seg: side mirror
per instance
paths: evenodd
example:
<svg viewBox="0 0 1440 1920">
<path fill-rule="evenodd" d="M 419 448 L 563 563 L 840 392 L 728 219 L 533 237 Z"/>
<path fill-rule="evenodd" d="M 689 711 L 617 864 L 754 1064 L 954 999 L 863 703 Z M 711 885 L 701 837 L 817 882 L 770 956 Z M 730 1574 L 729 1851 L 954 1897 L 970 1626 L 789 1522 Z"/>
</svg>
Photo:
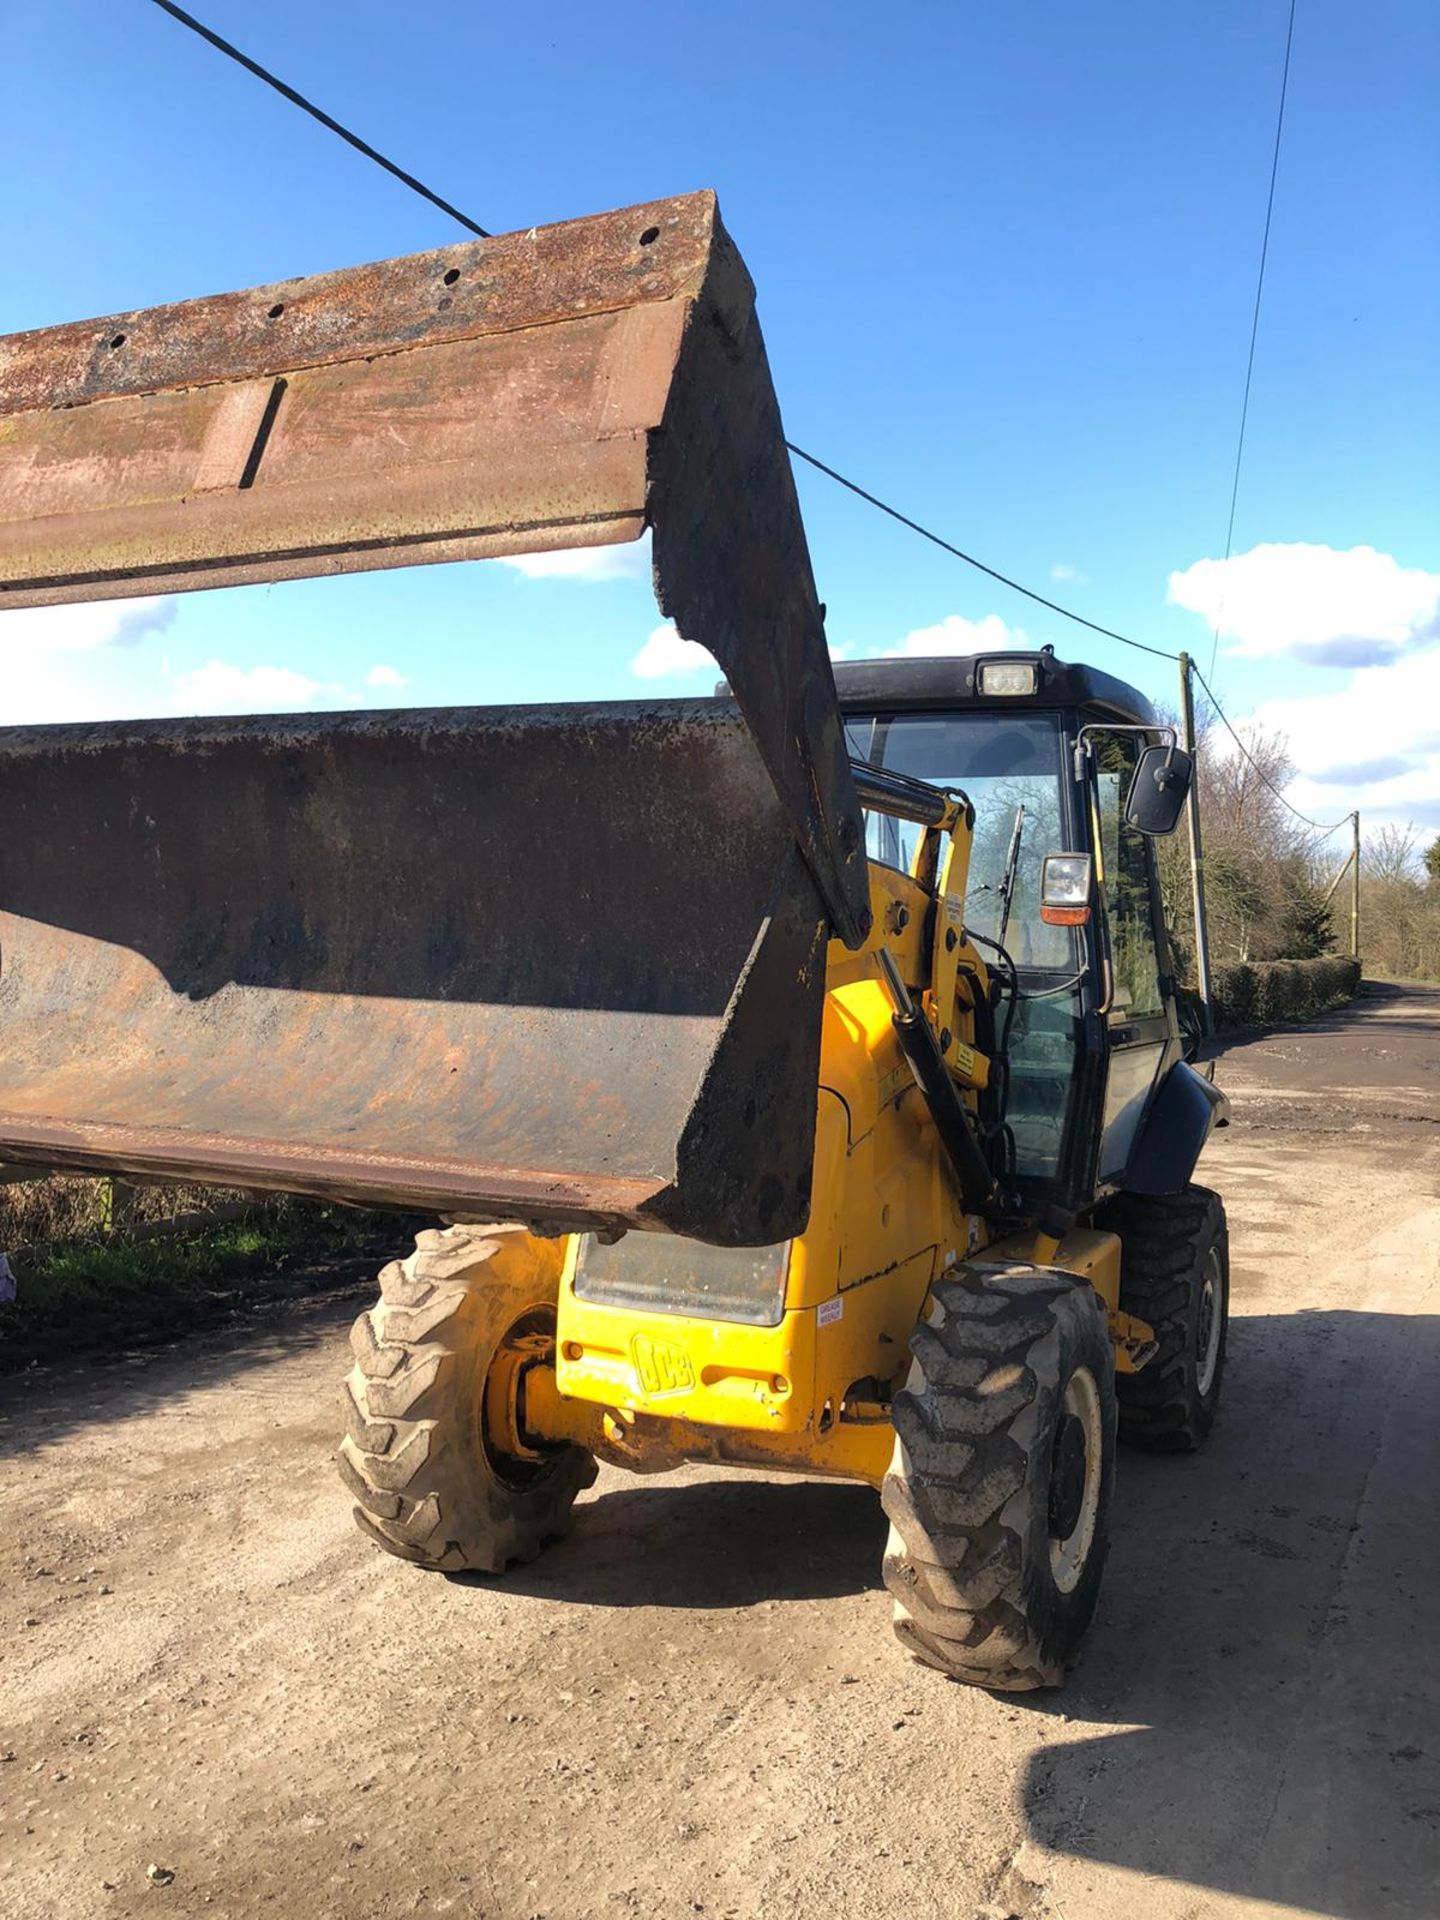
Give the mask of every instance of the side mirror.
<svg viewBox="0 0 1440 1920">
<path fill-rule="evenodd" d="M 1178 747 L 1157 745 L 1145 748 L 1140 755 L 1124 807 L 1124 822 L 1134 830 L 1149 836 L 1167 835 L 1175 830 L 1192 783 L 1193 761 L 1190 755 Z"/>
</svg>

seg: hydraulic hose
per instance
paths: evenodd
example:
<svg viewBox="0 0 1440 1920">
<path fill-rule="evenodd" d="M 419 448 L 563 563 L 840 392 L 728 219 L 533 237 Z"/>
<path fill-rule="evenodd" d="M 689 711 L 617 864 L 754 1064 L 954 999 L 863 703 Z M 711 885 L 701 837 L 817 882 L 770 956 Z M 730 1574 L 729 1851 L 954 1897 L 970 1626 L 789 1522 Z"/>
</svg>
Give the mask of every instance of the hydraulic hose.
<svg viewBox="0 0 1440 1920">
<path fill-rule="evenodd" d="M 878 955 L 883 979 L 893 1007 L 892 1019 L 897 1038 L 937 1128 L 938 1135 L 957 1176 L 965 1207 L 994 1222 L 1002 1218 L 1003 1206 L 999 1186 L 976 1137 L 970 1118 L 943 1058 L 931 1025 L 908 991 L 889 952 L 882 947 Z"/>
</svg>

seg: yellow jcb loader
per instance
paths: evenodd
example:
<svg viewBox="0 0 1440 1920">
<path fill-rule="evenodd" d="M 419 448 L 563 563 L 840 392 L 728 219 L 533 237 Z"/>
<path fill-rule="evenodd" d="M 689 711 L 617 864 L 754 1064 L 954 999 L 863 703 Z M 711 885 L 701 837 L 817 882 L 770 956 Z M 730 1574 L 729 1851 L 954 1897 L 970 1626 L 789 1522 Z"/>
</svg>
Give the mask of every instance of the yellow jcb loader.
<svg viewBox="0 0 1440 1920">
<path fill-rule="evenodd" d="M 0 339 L 0 609 L 629 540 L 649 529 L 660 606 L 725 672 L 713 699 L 34 727 L 0 731 L 0 1156 L 13 1163 L 302 1193 L 435 1216 L 357 1324 L 340 1470 L 369 1538 L 422 1567 L 500 1572 L 561 1532 L 599 1460 L 646 1473 L 692 1459 L 854 1478 L 876 1486 L 893 1525 L 884 1568 L 904 1645 L 955 1678 L 1009 1690 L 1058 1682 L 1091 1620 L 1107 1545 L 1117 1429 L 1156 1449 L 1194 1448 L 1213 1422 L 1226 1352 L 1227 1250 L 1222 1203 L 1190 1178 L 1223 1099 L 1184 1058 L 1149 835 L 1173 829 L 1193 770 L 1139 693 L 1049 652 L 831 665 L 749 279 L 706 193 L 343 272 Z"/>
</svg>

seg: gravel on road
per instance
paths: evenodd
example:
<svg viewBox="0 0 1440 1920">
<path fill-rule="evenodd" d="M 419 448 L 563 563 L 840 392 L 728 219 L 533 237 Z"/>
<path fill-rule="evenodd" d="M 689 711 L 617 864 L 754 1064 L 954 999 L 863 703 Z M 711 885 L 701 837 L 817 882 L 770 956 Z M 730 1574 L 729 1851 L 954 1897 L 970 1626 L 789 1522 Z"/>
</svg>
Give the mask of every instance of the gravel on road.
<svg viewBox="0 0 1440 1920">
<path fill-rule="evenodd" d="M 1355 1007 L 1320 1023 L 1229 1046 L 1218 1066 L 1236 1118 L 1207 1151 L 1201 1177 L 1224 1191 L 1232 1222 L 1235 1316 L 1224 1410 L 1208 1450 L 1183 1460 L 1124 1455 L 1107 1583 L 1085 1661 L 1063 1693 L 1006 1699 L 966 1690 L 906 1661 L 891 1640 L 878 1500 L 863 1488 L 704 1468 L 648 1482 L 602 1472 L 570 1540 L 505 1581 L 443 1579 L 381 1556 L 355 1530 L 332 1466 L 353 1293 L 297 1301 L 154 1350 L 27 1371 L 0 1384 L 0 1916 L 366 1919 L 451 1914 L 470 1920 L 742 1920 L 797 1915 L 954 1920 L 1214 1920 L 1299 1913 L 1353 1920 L 1431 1920 L 1440 1909 L 1440 1525 L 1440 992 L 1372 987 Z"/>
</svg>

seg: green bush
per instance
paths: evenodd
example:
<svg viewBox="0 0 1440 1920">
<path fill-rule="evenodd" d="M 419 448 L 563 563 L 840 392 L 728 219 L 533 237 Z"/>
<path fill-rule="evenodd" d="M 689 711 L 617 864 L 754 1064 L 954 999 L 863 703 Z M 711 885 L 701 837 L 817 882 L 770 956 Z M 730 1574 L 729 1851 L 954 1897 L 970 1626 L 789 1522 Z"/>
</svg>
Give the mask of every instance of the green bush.
<svg viewBox="0 0 1440 1920">
<path fill-rule="evenodd" d="M 1359 987 L 1360 962 L 1335 954 L 1312 959 L 1261 961 L 1218 967 L 1213 978 L 1216 1028 L 1228 1029 L 1275 1025 L 1309 1019 L 1350 1000 Z"/>
<path fill-rule="evenodd" d="M 1310 1011 L 1306 980 L 1301 961 L 1278 959 L 1260 964 L 1257 970 L 1254 1020 L 1262 1026 L 1276 1026 L 1291 1018 L 1302 1017 Z"/>
<path fill-rule="evenodd" d="M 1255 1024 L 1257 1019 L 1257 989 L 1256 968 L 1247 962 L 1216 969 L 1212 985 L 1216 1027 L 1243 1027 Z"/>
</svg>

